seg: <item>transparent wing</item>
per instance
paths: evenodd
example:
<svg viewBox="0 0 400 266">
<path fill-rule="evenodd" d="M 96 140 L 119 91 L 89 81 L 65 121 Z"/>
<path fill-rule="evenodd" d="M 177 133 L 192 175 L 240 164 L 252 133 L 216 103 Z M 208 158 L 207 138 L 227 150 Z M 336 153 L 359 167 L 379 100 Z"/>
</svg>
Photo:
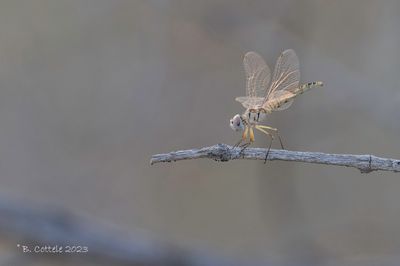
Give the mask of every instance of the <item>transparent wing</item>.
<svg viewBox="0 0 400 266">
<path fill-rule="evenodd" d="M 294 91 L 299 87 L 300 75 L 299 66 L 299 62 L 298 58 L 296 54 L 293 50 L 289 49 L 284 51 L 280 56 L 277 61 L 274 71 L 272 81 L 268 92 L 266 98 L 265 96 L 266 101 L 273 99 L 271 98 L 277 96 L 276 92 L 281 91 L 286 91 L 290 92 Z"/>
<path fill-rule="evenodd" d="M 271 77 L 271 73 L 270 69 L 261 56 L 254 52 L 249 52 L 245 54 L 243 62 L 246 74 L 246 96 L 251 98 L 258 97 L 265 97 L 267 88 L 269 84 Z"/>
<path fill-rule="evenodd" d="M 265 99 L 264 97 L 249 97 L 245 96 L 247 97 L 239 97 L 235 98 L 235 100 L 241 103 L 243 107 L 248 108 L 254 107 L 257 106 L 261 106 L 263 103 Z"/>
</svg>

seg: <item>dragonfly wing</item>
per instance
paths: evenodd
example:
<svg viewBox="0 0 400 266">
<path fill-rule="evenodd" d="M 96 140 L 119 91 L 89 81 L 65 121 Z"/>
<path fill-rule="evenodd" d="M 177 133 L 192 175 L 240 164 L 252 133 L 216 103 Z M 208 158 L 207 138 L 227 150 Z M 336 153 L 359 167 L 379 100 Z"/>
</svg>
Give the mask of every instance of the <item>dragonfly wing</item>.
<svg viewBox="0 0 400 266">
<path fill-rule="evenodd" d="M 238 97 L 234 99 L 239 102 L 244 106 L 242 107 L 248 108 L 252 108 L 256 106 L 261 106 L 264 101 L 264 97 L 249 97 L 245 96 L 247 97 Z"/>
<path fill-rule="evenodd" d="M 246 97 L 265 97 L 267 88 L 269 84 L 271 77 L 271 73 L 270 69 L 263 59 L 260 55 L 252 51 L 245 54 L 243 62 L 246 74 Z"/>
<path fill-rule="evenodd" d="M 276 92 L 281 91 L 287 91 L 289 92 L 294 91 L 299 88 L 300 75 L 299 66 L 299 62 L 298 58 L 296 54 L 293 50 L 289 49 L 284 51 L 280 56 L 277 61 L 274 71 L 270 88 L 268 92 L 266 97 L 266 101 L 272 99 L 272 97 L 277 96 Z"/>
</svg>

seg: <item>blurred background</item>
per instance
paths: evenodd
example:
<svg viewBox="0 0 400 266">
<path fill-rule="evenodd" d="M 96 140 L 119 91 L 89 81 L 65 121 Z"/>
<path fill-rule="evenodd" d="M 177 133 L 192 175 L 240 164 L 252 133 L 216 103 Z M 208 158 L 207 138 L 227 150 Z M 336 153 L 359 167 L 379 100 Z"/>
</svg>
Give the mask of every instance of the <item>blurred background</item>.
<svg viewBox="0 0 400 266">
<path fill-rule="evenodd" d="M 88 218 L 89 227 L 100 224 L 130 232 L 139 230 L 159 241 L 228 261 L 227 265 L 398 265 L 400 261 L 400 177 L 398 173 L 376 172 L 365 174 L 350 168 L 283 162 L 268 162 L 239 160 L 223 163 L 206 160 L 196 160 L 150 166 L 149 161 L 152 154 L 213 145 L 219 143 L 235 144 L 240 136 L 229 128 L 229 119 L 244 109 L 233 98 L 245 95 L 245 78 L 242 62 L 244 53 L 253 49 L 263 56 L 272 69 L 281 51 L 292 47 L 299 56 L 302 82 L 322 80 L 325 88 L 312 90 L 298 98 L 290 109 L 270 115 L 266 124 L 279 128 L 286 149 L 335 153 L 372 154 L 383 157 L 399 158 L 400 58 L 400 2 L 395 0 L 376 1 L 348 0 L 330 1 L 305 0 L 261 1 L 219 0 L 215 1 L 139 0 L 67 0 L 53 1 L 30 1 L 1 1 L 0 9 L 0 198 L 5 206 L 22 206 L 36 210 L 61 210 Z M 98 265 L 105 262 L 92 260 L 91 253 L 79 256 L 29 256 L 16 247 L 17 242 L 37 241 L 26 236 L 13 237 L 8 229 L 1 228 L 0 248 L 3 265 Z M 269 140 L 257 132 L 255 146 L 265 147 Z M 197 265 L 219 265 L 199 258 Z M 42 235 L 38 227 L 32 226 L 32 236 Z M 182 262 L 169 265 L 196 265 Z M 156 265 L 168 265 L 160 260 Z"/>
</svg>

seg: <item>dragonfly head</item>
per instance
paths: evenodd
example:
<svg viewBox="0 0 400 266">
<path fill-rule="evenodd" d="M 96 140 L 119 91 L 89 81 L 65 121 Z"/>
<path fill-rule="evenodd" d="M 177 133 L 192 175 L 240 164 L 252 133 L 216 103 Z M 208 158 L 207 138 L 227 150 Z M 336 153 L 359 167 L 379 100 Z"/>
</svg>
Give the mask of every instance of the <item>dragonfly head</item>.
<svg viewBox="0 0 400 266">
<path fill-rule="evenodd" d="M 244 130 L 244 126 L 241 116 L 238 114 L 237 114 L 231 119 L 230 120 L 230 127 L 235 131 Z"/>
</svg>

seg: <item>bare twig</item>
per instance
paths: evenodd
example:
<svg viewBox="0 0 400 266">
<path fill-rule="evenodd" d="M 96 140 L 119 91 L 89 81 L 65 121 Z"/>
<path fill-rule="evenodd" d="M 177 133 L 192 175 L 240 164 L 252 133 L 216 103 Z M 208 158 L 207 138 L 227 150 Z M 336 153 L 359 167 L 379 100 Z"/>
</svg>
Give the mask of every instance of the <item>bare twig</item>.
<svg viewBox="0 0 400 266">
<path fill-rule="evenodd" d="M 371 155 L 336 154 L 330 154 L 318 152 L 308 152 L 281 150 L 271 149 L 268 156 L 268 160 L 276 160 L 291 161 L 311 163 L 352 167 L 359 169 L 363 173 L 368 173 L 377 170 L 400 172 L 400 160 L 386 158 L 382 158 Z M 204 158 L 209 158 L 218 161 L 227 161 L 237 159 L 252 159 L 265 160 L 267 150 L 263 148 L 247 148 L 241 152 L 241 148 L 234 148 L 231 146 L 224 144 L 218 144 L 213 146 L 196 149 L 183 150 L 162 154 L 153 155 L 151 159 L 151 164 L 162 162 L 169 162 L 181 160 Z"/>
</svg>

